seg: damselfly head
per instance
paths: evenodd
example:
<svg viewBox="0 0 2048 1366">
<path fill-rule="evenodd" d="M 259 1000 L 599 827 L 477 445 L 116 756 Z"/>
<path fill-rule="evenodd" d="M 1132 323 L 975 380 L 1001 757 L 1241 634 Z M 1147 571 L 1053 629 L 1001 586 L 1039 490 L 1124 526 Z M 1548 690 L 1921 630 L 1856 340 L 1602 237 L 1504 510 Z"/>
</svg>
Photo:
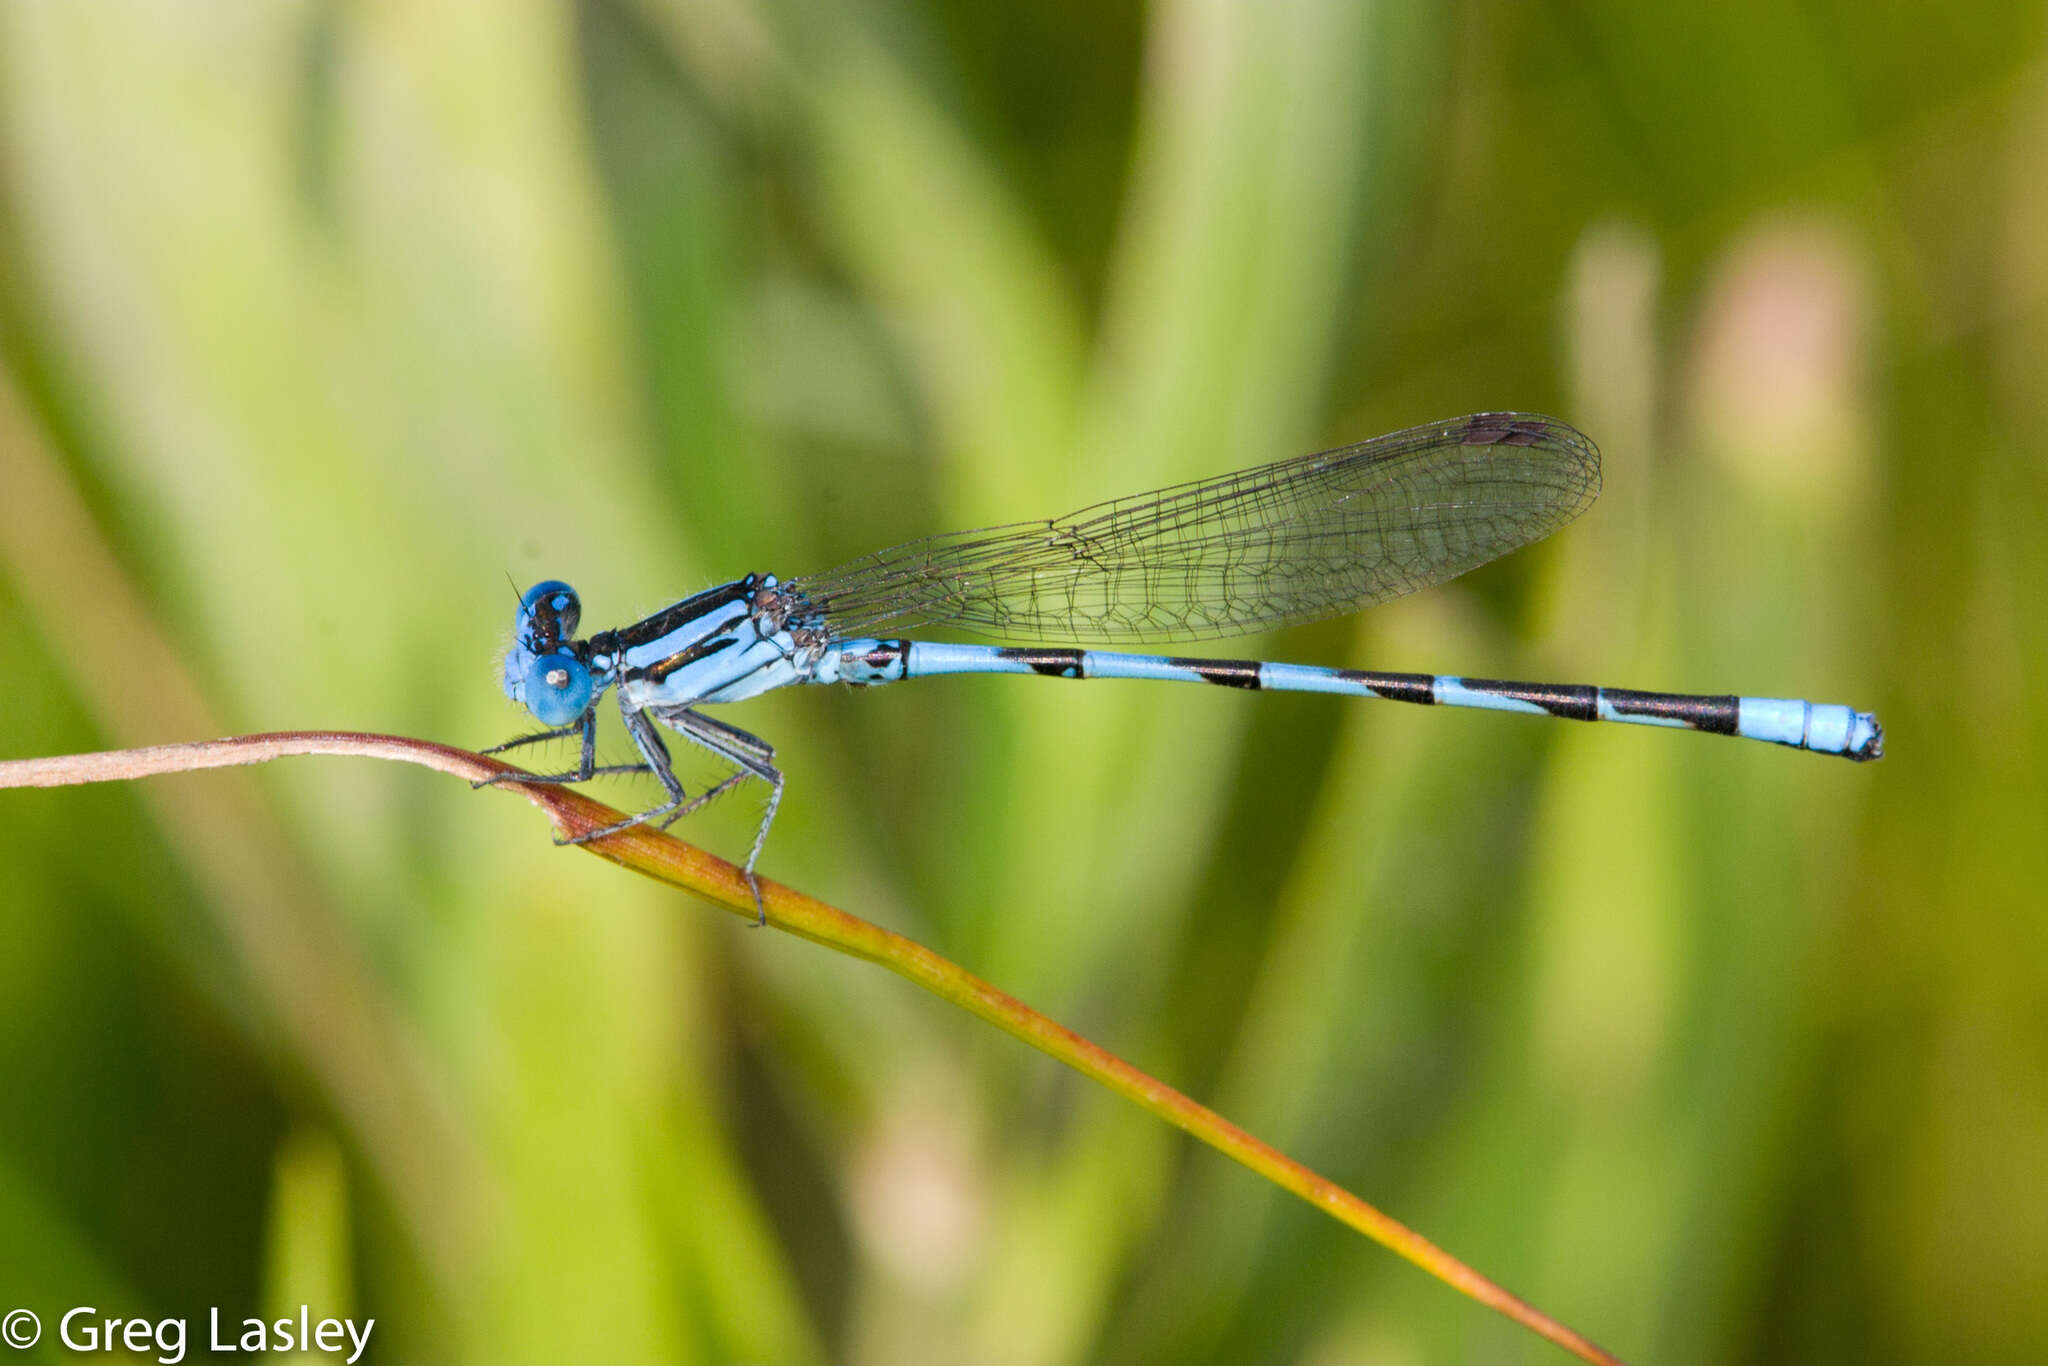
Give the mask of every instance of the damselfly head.
<svg viewBox="0 0 2048 1366">
<path fill-rule="evenodd" d="M 537 584 L 524 595 L 515 618 L 514 639 L 504 659 L 503 686 L 508 697 L 526 707 L 543 724 L 554 728 L 575 722 L 588 708 L 596 690 L 592 671 L 573 649 L 572 638 L 580 619 L 580 602 L 574 590 L 564 582 L 551 580 Z"/>
<path fill-rule="evenodd" d="M 571 586 L 561 581 L 550 580 L 535 584 L 523 597 L 515 619 L 515 638 L 535 654 L 548 653 L 573 637 L 580 620 L 580 600 Z"/>
</svg>

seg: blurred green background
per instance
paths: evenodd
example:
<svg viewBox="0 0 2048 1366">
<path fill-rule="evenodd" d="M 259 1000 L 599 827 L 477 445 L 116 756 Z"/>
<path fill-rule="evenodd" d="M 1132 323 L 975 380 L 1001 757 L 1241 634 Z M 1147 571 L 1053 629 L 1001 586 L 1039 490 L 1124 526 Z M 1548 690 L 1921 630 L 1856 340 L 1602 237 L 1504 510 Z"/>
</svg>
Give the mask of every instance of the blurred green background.
<svg viewBox="0 0 2048 1366">
<path fill-rule="evenodd" d="M 600 627 L 751 569 L 801 574 L 915 534 L 1031 516 L 1483 408 L 1554 411 L 1602 443 L 1607 495 L 1565 534 L 1456 584 L 1359 617 L 1223 647 L 1309 662 L 1847 701 L 1880 712 L 1892 752 L 1874 767 L 1689 736 L 1207 689 L 978 680 L 780 694 L 721 714 L 776 741 L 791 785 L 762 870 L 918 938 L 1277 1143 L 1618 1352 L 1645 1361 L 2035 1362 L 2048 1356 L 2048 535 L 2048 71 L 2040 6 L 1325 4 L 337 3 L 57 4 L 0 7 L 0 753 L 27 756 L 305 726 L 391 731 L 479 747 L 524 729 L 495 676 L 516 584 L 567 577 Z M 262 770 L 0 796 L 0 1304 L 57 1313 L 374 1315 L 379 1362 L 1346 1363 L 1561 1360 L 1561 1355 L 1181 1135 L 884 973 L 737 922 L 551 844 L 526 804 L 399 765 L 298 759 Z M 738 855 L 761 807 L 744 793 L 683 831 Z"/>
</svg>

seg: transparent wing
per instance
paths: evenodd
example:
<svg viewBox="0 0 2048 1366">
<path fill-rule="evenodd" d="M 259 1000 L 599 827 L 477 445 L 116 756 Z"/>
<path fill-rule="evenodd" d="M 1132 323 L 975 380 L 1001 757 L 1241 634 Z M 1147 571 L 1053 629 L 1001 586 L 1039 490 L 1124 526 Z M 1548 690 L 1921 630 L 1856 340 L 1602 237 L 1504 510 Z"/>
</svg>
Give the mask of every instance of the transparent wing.
<svg viewBox="0 0 2048 1366">
<path fill-rule="evenodd" d="M 812 624 L 841 639 L 916 626 L 948 626 L 988 636 L 1102 642 L 1152 642 L 1220 637 L 1344 614 L 1437 584 L 1551 533 L 1580 514 L 1600 492 L 1599 455 L 1591 440 L 1562 422 L 1533 414 L 1481 414 L 1386 435 L 1352 446 L 1094 505 L 1062 518 L 939 535 L 903 544 L 787 585 L 808 606 Z"/>
</svg>

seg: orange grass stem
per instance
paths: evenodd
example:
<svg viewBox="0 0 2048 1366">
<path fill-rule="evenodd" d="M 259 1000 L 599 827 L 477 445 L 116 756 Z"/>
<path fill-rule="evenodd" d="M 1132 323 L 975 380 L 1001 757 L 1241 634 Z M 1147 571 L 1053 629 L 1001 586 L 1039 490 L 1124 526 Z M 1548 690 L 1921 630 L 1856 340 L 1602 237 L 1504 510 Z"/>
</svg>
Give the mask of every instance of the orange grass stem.
<svg viewBox="0 0 2048 1366">
<path fill-rule="evenodd" d="M 1417 1233 L 1187 1097 L 914 941 L 764 877 L 759 887 L 770 926 L 887 968 L 1075 1069 L 1302 1198 L 1466 1295 L 1588 1362 L 1620 1366 L 1620 1359 L 1477 1272 Z M 297 731 L 93 754 L 0 762 L 0 787 L 59 786 L 264 762 L 296 754 L 352 755 L 416 763 L 473 781 L 519 769 L 470 751 L 398 737 L 346 732 Z M 640 825 L 579 847 L 626 868 L 696 895 L 750 921 L 756 916 L 755 901 L 738 867 L 662 832 Z M 506 783 L 545 812 L 565 840 L 622 820 L 621 813 L 563 786 Z"/>
</svg>

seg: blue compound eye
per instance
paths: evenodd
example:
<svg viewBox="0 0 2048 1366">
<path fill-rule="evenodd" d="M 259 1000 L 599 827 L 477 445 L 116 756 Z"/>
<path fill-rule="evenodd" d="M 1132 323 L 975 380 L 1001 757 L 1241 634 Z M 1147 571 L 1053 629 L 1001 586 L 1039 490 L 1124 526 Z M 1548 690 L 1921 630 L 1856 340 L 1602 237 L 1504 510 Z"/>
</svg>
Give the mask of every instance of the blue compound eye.
<svg viewBox="0 0 2048 1366">
<path fill-rule="evenodd" d="M 593 693 L 593 678 L 587 666 L 571 655 L 559 652 L 542 655 L 533 660 L 523 679 L 523 700 L 536 719 L 550 727 L 566 726 L 579 719 L 589 707 Z"/>
<path fill-rule="evenodd" d="M 571 586 L 562 581 L 548 580 L 535 585 L 523 596 L 515 624 L 515 637 L 538 655 L 573 637 L 580 620 L 580 600 Z"/>
</svg>

